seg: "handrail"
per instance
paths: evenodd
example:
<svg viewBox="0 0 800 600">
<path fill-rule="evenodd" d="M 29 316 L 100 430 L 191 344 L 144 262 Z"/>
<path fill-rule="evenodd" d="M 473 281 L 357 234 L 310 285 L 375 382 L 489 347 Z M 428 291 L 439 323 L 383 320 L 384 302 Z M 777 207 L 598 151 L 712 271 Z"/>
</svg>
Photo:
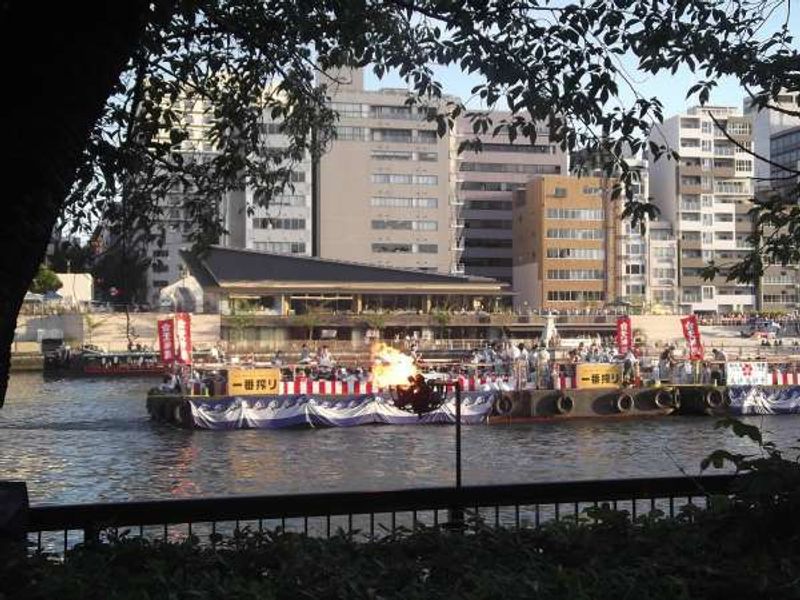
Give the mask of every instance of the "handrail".
<svg viewBox="0 0 800 600">
<path fill-rule="evenodd" d="M 547 504 L 701 496 L 731 493 L 735 475 L 713 475 L 696 477 L 672 477 L 492 485 L 481 486 L 418 488 L 388 491 L 336 492 L 266 496 L 238 496 L 215 498 L 178 499 L 108 503 L 33 506 L 29 509 L 27 529 L 31 532 L 81 529 L 95 531 L 99 528 L 113 526 L 141 526 L 265 519 L 330 516 L 488 506 Z"/>
</svg>

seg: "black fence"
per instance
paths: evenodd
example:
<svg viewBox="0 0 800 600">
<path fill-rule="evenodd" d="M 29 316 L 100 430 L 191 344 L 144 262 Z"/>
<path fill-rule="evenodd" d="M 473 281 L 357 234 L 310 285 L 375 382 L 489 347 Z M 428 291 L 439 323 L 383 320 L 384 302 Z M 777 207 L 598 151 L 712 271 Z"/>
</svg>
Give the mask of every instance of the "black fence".
<svg viewBox="0 0 800 600">
<path fill-rule="evenodd" d="M 413 529 L 421 525 L 437 526 L 466 518 L 480 518 L 483 524 L 508 527 L 538 527 L 544 521 L 578 517 L 585 508 L 605 502 L 620 510 L 627 510 L 633 518 L 657 509 L 670 517 L 688 503 L 703 508 L 710 496 L 731 494 L 734 475 L 718 475 L 693 478 L 684 477 L 476 486 L 457 488 L 430 488 L 369 492 L 348 492 L 194 499 L 31 507 L 28 514 L 29 541 L 34 549 L 61 554 L 76 544 L 123 532 L 128 535 L 176 541 L 193 535 L 213 542 L 214 534 L 230 534 L 243 529 L 260 530 L 280 528 L 314 536 L 330 536 L 340 530 L 367 540 L 395 533 L 399 528 Z"/>
</svg>

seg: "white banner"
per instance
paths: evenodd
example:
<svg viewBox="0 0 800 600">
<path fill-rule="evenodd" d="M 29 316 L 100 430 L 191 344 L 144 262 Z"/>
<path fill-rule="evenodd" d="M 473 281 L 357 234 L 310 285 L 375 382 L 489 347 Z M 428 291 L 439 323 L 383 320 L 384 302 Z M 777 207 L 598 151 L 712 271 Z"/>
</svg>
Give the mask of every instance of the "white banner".
<svg viewBox="0 0 800 600">
<path fill-rule="evenodd" d="M 726 381 L 727 385 L 770 385 L 772 381 L 767 362 L 728 362 L 726 365 Z"/>
</svg>

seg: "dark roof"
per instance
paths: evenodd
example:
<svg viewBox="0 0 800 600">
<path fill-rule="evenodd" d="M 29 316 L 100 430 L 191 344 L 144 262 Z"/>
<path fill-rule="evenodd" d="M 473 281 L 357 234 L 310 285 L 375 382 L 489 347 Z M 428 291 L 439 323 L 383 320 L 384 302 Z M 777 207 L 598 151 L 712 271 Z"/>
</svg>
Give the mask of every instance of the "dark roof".
<svg viewBox="0 0 800 600">
<path fill-rule="evenodd" d="M 182 249 L 181 257 L 200 285 L 206 287 L 231 282 L 286 281 L 306 282 L 313 281 L 357 283 L 418 283 L 441 284 L 500 283 L 493 279 L 483 277 L 446 275 L 415 270 L 383 267 L 350 262 L 293 255 L 285 255 L 259 251 L 212 246 L 199 256 Z"/>
</svg>

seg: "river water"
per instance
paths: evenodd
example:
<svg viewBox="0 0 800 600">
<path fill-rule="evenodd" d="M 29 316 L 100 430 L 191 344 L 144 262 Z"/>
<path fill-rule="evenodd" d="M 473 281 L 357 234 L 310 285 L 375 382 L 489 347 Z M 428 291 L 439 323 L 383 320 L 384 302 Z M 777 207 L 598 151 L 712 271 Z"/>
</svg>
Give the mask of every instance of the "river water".
<svg viewBox="0 0 800 600">
<path fill-rule="evenodd" d="M 453 426 L 369 426 L 345 429 L 288 430 L 187 431 L 149 421 L 145 408 L 145 392 L 157 381 L 145 379 L 111 380 L 70 379 L 45 381 L 40 374 L 14 374 L 4 408 L 0 410 L 0 480 L 26 480 L 32 504 L 113 501 L 183 497 L 381 489 L 453 485 Z M 699 417 L 667 417 L 637 420 L 582 420 L 515 425 L 471 426 L 463 428 L 464 484 L 480 484 L 698 474 L 700 460 L 715 448 L 754 449 L 723 430 L 714 430 L 714 419 Z M 782 446 L 787 447 L 799 436 L 799 417 L 749 418 Z"/>
</svg>

